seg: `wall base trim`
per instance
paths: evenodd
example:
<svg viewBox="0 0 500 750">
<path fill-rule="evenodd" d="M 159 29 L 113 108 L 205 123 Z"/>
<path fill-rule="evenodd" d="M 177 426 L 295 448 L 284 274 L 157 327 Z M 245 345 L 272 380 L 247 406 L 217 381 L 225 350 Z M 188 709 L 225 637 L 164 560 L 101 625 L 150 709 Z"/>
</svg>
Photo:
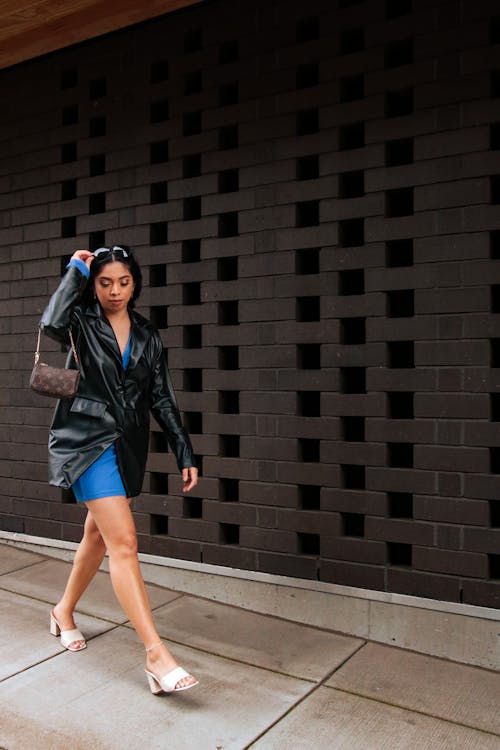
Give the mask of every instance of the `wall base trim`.
<svg viewBox="0 0 500 750">
<path fill-rule="evenodd" d="M 236 569 L 144 554 L 140 554 L 141 567 L 146 581 L 163 587 L 257 612 L 325 629 L 468 664 L 500 671 L 500 610 L 357 588 Z M 0 541 L 50 557 L 71 561 L 78 544 L 17 533 L 0 531 Z M 107 570 L 107 558 L 102 565 Z"/>
</svg>

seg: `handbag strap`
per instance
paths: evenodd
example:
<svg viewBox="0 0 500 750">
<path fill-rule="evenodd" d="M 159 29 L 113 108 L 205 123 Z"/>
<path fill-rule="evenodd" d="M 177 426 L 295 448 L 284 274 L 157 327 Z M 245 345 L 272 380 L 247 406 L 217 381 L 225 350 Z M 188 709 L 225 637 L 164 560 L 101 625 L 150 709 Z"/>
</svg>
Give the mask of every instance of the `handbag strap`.
<svg viewBox="0 0 500 750">
<path fill-rule="evenodd" d="M 68 330 L 73 356 L 78 369 L 80 369 L 79 365 L 79 361 L 74 342 L 72 334 L 71 328 Z M 41 329 L 41 328 L 39 326 L 38 333 L 37 346 L 35 354 L 35 364 L 37 364 L 39 360 L 40 354 Z"/>
</svg>

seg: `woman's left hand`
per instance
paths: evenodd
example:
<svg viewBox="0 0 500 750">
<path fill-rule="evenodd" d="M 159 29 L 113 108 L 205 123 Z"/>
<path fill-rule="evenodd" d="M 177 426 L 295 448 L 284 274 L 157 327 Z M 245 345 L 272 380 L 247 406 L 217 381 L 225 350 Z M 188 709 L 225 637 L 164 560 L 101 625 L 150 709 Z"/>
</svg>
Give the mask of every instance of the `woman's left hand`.
<svg viewBox="0 0 500 750">
<path fill-rule="evenodd" d="M 182 477 L 184 485 L 183 490 L 184 493 L 188 492 L 196 486 L 198 482 L 198 469 L 195 467 L 190 467 L 182 469 Z"/>
</svg>

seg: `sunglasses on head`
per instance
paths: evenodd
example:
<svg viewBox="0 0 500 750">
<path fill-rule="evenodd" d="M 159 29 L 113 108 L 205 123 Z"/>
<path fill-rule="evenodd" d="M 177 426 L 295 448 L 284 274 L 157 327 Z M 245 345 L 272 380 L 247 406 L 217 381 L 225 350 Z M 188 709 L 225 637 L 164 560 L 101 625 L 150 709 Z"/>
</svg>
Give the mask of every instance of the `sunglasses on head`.
<svg viewBox="0 0 500 750">
<path fill-rule="evenodd" d="M 93 252 L 94 258 L 103 257 L 107 255 L 116 257 L 117 258 L 128 258 L 129 256 L 128 252 L 123 248 L 119 246 L 113 246 L 109 248 L 103 247 L 99 248 Z"/>
</svg>

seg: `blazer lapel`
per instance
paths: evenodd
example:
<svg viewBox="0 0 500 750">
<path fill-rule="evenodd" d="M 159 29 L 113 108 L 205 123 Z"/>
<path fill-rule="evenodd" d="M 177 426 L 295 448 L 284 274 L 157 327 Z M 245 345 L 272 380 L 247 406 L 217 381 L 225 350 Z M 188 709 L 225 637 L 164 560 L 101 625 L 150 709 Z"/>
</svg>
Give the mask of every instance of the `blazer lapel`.
<svg viewBox="0 0 500 750">
<path fill-rule="evenodd" d="M 131 316 L 131 323 L 132 327 L 131 331 L 132 335 L 132 347 L 130 361 L 127 369 L 131 370 L 136 366 L 140 359 L 147 343 L 150 338 L 150 332 L 142 322 L 139 316 L 132 311 Z"/>
<path fill-rule="evenodd" d="M 102 314 L 101 306 L 96 302 L 87 308 L 86 314 L 90 327 L 96 331 L 98 339 L 103 347 L 116 359 L 121 363 L 122 361 L 121 355 L 115 335 L 111 326 L 107 320 Z"/>
</svg>

